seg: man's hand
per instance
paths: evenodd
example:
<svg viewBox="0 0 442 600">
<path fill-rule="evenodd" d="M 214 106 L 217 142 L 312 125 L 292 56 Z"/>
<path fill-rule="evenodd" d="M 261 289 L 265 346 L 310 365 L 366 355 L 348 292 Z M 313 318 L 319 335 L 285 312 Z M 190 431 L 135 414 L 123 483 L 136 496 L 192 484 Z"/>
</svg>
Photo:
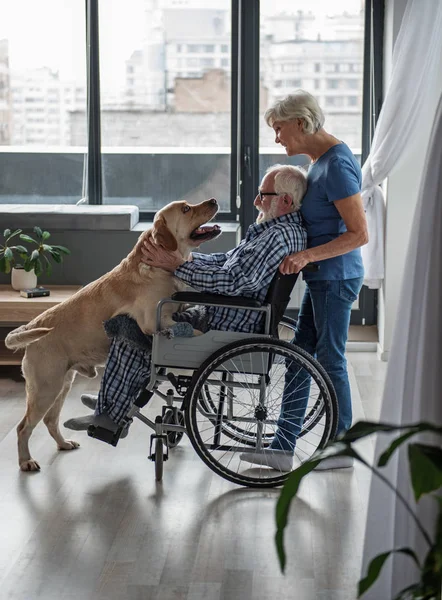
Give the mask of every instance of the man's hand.
<svg viewBox="0 0 442 600">
<path fill-rule="evenodd" d="M 141 261 L 147 265 L 152 267 L 161 268 L 168 271 L 173 272 L 181 265 L 186 262 L 178 251 L 171 251 L 164 249 L 164 248 L 153 243 L 152 238 L 149 237 L 147 241 L 145 241 L 141 247 L 142 256 Z"/>
<path fill-rule="evenodd" d="M 280 265 L 279 270 L 282 274 L 286 275 L 295 273 L 299 273 L 309 262 L 313 262 L 308 250 L 305 250 L 300 252 L 287 256 Z"/>
</svg>

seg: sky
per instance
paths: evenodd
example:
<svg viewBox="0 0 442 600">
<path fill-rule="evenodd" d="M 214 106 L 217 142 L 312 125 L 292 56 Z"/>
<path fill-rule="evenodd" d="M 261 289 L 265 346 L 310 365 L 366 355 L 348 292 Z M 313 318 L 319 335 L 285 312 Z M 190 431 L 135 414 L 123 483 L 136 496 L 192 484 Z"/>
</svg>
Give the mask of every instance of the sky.
<svg viewBox="0 0 442 600">
<path fill-rule="evenodd" d="M 273 14 L 276 6 L 279 11 L 285 11 L 291 13 L 301 10 L 305 12 L 311 11 L 315 13 L 326 14 L 330 14 L 341 13 L 345 11 L 351 13 L 359 11 L 363 5 L 363 0 L 302 0 L 260 0 L 261 12 L 265 14 Z"/>
<path fill-rule="evenodd" d="M 63 78 L 76 80 L 84 84 L 86 59 L 85 48 L 85 0 L 0 0 L 0 39 L 7 38 L 9 42 L 10 65 L 11 69 L 38 68 L 46 65 L 55 70 L 59 70 Z M 101 63 L 102 75 L 105 81 L 109 84 L 124 77 L 124 62 L 136 48 L 140 47 L 144 31 L 143 0 L 105 0 L 101 2 L 99 18 L 101 27 L 100 42 L 102 56 Z"/>
<path fill-rule="evenodd" d="M 75 80 L 80 84 L 85 84 L 85 33 L 84 0 L 0 0 L 0 39 L 7 38 L 9 42 L 10 66 L 13 70 L 46 66 L 59 71 L 63 79 Z M 152 0 L 100 0 L 100 25 L 101 75 L 103 86 L 110 88 L 124 83 L 125 63 L 134 50 L 141 48 L 145 25 L 144 9 L 145 3 Z M 299 10 L 307 10 L 322 15 L 326 13 L 357 12 L 361 7 L 361 0 L 298 0 L 261 0 L 261 10 L 263 15 L 275 14 L 275 6 L 280 11 L 295 12 Z M 219 0 L 218 5 L 222 7 L 229 4 L 228 0 Z M 166 0 L 170 6 L 171 0 Z M 212 5 L 217 3 L 212 0 Z"/>
</svg>

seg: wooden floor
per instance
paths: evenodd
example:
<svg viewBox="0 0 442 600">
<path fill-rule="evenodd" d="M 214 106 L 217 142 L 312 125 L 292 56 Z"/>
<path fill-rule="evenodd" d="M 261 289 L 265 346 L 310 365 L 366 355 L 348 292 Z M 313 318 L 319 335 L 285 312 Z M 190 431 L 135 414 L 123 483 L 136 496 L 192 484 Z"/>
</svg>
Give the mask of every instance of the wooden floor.
<svg viewBox="0 0 442 600">
<path fill-rule="evenodd" d="M 352 470 L 312 473 L 302 486 L 299 499 L 294 503 L 286 536 L 288 563 L 285 576 L 280 573 L 274 546 L 274 513 L 278 490 L 257 491 L 240 488 L 215 476 L 196 456 L 186 439 L 166 462 L 163 484 L 155 484 L 153 463 L 147 460 L 150 430 L 140 422 L 135 422 L 128 437 L 115 448 L 77 432 L 75 439 L 81 442 L 81 449 L 66 453 L 58 453 L 43 424 L 37 428 L 31 442 L 32 454 L 40 461 L 42 472 L 34 474 L 21 473 L 17 467 L 15 426 L 22 415 L 24 406 L 24 387 L 22 381 L 12 379 L 13 370 L 2 371 L 0 378 L 0 600 L 266 600 L 273 598 L 304 600 L 354 600 L 360 566 L 369 475 L 359 464 Z M 376 359 L 376 353 L 357 353 L 348 355 L 356 419 L 377 418 L 386 366 Z M 82 392 L 96 389 L 99 382 L 78 378 L 62 412 L 63 419 L 86 412 L 78 399 Z M 373 443 L 366 441 L 359 449 L 369 458 Z"/>
</svg>

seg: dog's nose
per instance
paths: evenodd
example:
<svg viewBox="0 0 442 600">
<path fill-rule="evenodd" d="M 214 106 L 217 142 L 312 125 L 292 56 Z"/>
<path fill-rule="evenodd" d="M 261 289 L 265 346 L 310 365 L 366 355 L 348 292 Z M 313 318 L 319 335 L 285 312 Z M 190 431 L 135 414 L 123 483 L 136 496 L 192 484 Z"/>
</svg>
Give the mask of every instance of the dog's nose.
<svg viewBox="0 0 442 600">
<path fill-rule="evenodd" d="M 217 205 L 218 203 L 216 199 L 214 198 L 212 198 L 208 201 L 212 204 Z"/>
</svg>

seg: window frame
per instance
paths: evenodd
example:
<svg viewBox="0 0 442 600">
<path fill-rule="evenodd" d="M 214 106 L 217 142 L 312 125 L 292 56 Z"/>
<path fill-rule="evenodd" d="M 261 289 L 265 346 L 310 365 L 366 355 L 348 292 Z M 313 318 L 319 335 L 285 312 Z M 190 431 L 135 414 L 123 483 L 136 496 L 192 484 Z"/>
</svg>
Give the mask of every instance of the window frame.
<svg viewBox="0 0 442 600">
<path fill-rule="evenodd" d="M 103 186 L 101 136 L 100 87 L 99 56 L 99 0 L 86 0 L 86 41 L 87 63 L 87 119 L 88 141 L 86 184 L 86 194 L 89 204 L 103 205 Z M 238 64 L 237 56 L 238 52 L 238 19 L 237 2 L 233 0 L 231 6 L 232 35 L 231 44 L 231 78 L 232 82 L 231 91 L 231 132 L 230 139 L 231 143 L 230 164 L 230 210 L 217 214 L 217 221 L 237 221 L 236 194 L 236 182 L 238 178 L 236 131 L 238 120 L 237 116 L 238 104 L 237 98 L 238 92 L 237 72 Z M 140 220 L 152 222 L 155 212 L 140 210 Z M 176 151 L 179 155 L 179 147 Z"/>
<path fill-rule="evenodd" d="M 231 126 L 230 203 L 230 211 L 218 215 L 218 221 L 239 221 L 243 233 L 254 220 L 256 213 L 252 203 L 259 181 L 259 142 L 260 30 L 260 0 L 231 0 L 231 11 Z M 87 86 L 88 155 L 87 160 L 87 194 L 90 204 L 103 204 L 103 195 L 101 153 L 99 54 L 99 0 L 86 0 Z M 383 59 L 384 0 L 365 0 L 365 26 L 363 72 L 363 91 L 361 161 L 363 165 L 369 153 L 375 125 L 382 105 L 383 91 L 382 75 Z M 359 309 L 352 311 L 352 323 L 369 325 L 377 322 L 377 292 L 364 287 L 359 298 Z M 152 221 L 154 213 L 140 210 L 140 219 Z M 320 73 L 322 68 L 315 70 L 315 74 Z"/>
</svg>

